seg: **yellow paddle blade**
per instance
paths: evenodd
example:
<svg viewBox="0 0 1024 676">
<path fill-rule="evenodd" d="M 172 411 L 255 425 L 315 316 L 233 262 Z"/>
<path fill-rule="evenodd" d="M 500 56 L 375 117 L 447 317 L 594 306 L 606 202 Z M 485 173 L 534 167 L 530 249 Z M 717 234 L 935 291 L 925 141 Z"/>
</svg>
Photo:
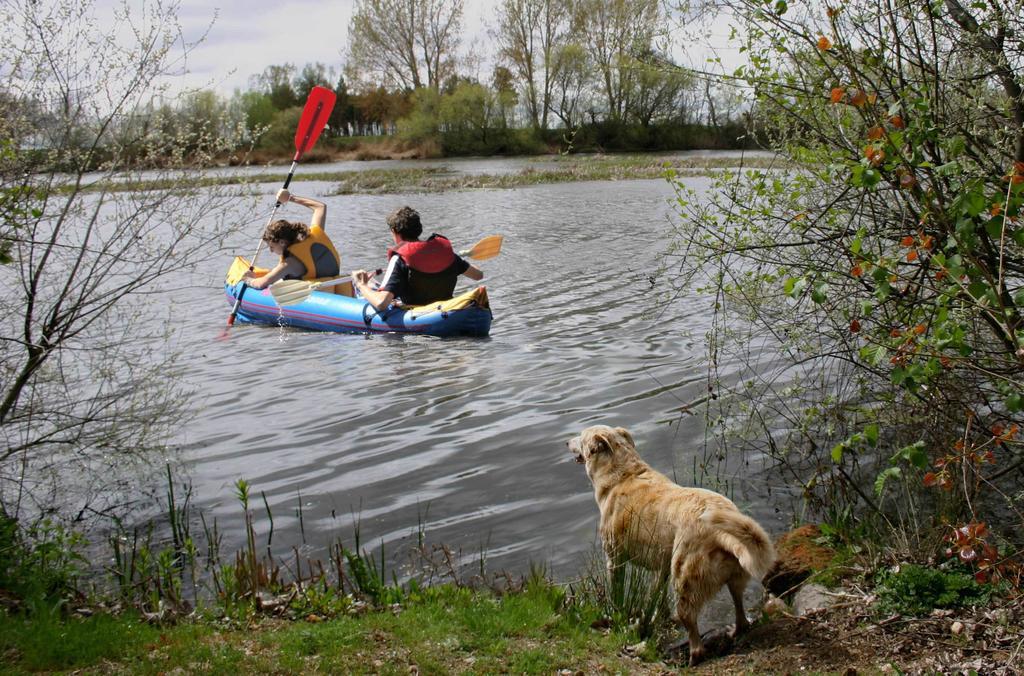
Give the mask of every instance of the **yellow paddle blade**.
<svg viewBox="0 0 1024 676">
<path fill-rule="evenodd" d="M 477 260 L 487 260 L 496 256 L 500 253 L 501 246 L 503 241 L 503 235 L 492 235 L 479 240 L 470 250 L 461 253 L 464 257 L 468 257 Z"/>
<path fill-rule="evenodd" d="M 280 306 L 290 305 L 299 303 L 305 300 L 310 294 L 314 290 L 321 284 L 319 283 L 313 283 L 303 280 L 279 280 L 270 286 L 271 293 L 276 303 Z"/>
</svg>

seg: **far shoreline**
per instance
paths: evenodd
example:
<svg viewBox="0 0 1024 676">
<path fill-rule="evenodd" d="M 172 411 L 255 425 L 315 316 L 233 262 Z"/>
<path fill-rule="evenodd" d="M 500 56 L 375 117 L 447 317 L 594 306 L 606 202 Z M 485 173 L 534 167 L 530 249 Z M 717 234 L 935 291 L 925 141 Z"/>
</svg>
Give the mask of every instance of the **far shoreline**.
<svg viewBox="0 0 1024 676">
<path fill-rule="evenodd" d="M 728 170 L 775 170 L 789 168 L 789 164 L 774 155 L 765 155 L 762 151 L 723 150 L 721 154 L 673 156 L 671 151 L 502 156 L 478 156 L 482 159 L 495 158 L 506 159 L 533 158 L 554 163 L 554 167 L 528 167 L 509 173 L 463 175 L 454 173 L 446 166 L 403 166 L 392 168 L 371 167 L 366 169 L 318 171 L 316 165 L 348 161 L 343 155 L 325 155 L 303 160 L 303 181 L 335 182 L 338 186 L 328 194 L 341 195 L 364 194 L 432 193 L 456 190 L 507 189 L 532 185 L 573 182 L 666 179 L 682 176 L 711 176 Z M 250 162 L 217 167 L 223 169 L 233 167 L 243 170 L 261 167 L 282 170 L 255 174 L 248 173 L 205 175 L 199 178 L 178 175 L 138 180 L 100 180 L 77 189 L 118 192 L 161 190 L 179 190 L 186 187 L 204 187 L 263 184 L 281 182 L 286 178 L 287 163 L 281 165 Z M 440 157 L 439 161 L 461 159 L 461 157 Z M 397 157 L 392 159 L 425 159 L 429 158 Z"/>
</svg>

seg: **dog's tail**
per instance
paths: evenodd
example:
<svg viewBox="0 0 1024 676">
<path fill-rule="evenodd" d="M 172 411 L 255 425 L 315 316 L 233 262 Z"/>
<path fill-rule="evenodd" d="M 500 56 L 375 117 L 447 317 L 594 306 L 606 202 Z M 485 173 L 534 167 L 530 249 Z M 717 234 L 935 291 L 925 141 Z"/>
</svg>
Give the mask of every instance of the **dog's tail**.
<svg viewBox="0 0 1024 676">
<path fill-rule="evenodd" d="M 744 570 L 757 580 L 762 580 L 774 563 L 776 556 L 774 547 L 769 537 L 762 527 L 749 517 L 737 511 L 725 510 L 712 510 L 705 513 L 702 518 L 712 530 L 718 545 L 735 556 Z"/>
</svg>

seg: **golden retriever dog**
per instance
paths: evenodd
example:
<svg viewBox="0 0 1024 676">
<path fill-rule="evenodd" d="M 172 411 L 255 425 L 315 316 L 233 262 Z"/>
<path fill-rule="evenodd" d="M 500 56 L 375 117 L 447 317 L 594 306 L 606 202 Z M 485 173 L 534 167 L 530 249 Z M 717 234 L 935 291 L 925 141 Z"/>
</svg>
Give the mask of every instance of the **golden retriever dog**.
<svg viewBox="0 0 1024 676">
<path fill-rule="evenodd" d="M 587 428 L 567 443 L 577 462 L 585 464 L 586 472 L 593 486 L 600 513 L 600 533 L 609 571 L 628 562 L 669 576 L 676 598 L 674 619 L 688 631 L 691 666 L 698 663 L 706 653 L 696 621 L 701 610 L 723 585 L 727 585 L 735 607 L 736 625 L 733 636 L 749 628 L 743 605 L 743 592 L 750 578 L 761 580 L 776 560 L 774 548 L 766 532 L 752 519 L 742 514 L 729 499 L 712 491 L 681 487 L 643 461 L 637 451 L 633 438 L 626 429 L 599 425 Z"/>
</svg>

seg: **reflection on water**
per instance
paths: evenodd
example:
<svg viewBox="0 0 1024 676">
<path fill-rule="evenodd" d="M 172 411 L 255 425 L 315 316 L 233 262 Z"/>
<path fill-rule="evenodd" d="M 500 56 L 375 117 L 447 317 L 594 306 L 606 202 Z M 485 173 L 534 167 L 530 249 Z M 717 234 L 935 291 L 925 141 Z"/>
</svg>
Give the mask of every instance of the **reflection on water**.
<svg viewBox="0 0 1024 676">
<path fill-rule="evenodd" d="M 345 268 L 378 266 L 388 240 L 384 216 L 405 202 L 420 210 L 427 230 L 446 234 L 460 247 L 497 232 L 507 237 L 500 257 L 482 264 L 496 317 L 488 339 L 441 339 L 419 336 L 321 334 L 253 326 L 234 326 L 227 341 L 214 341 L 229 311 L 220 287 L 227 259 L 201 272 L 209 286 L 178 299 L 193 360 L 186 375 L 197 389 L 197 411 L 181 431 L 199 507 L 218 518 L 228 552 L 241 542 L 241 509 L 232 497 L 232 483 L 241 476 L 264 493 L 274 513 L 274 544 L 284 552 L 300 542 L 299 505 L 308 549 L 318 554 L 336 537 L 351 538 L 354 520 L 359 520 L 363 542 L 395 552 L 421 522 L 428 541 L 473 552 L 486 547 L 489 568 L 525 572 L 529 562 L 547 563 L 557 576 L 575 575 L 594 550 L 598 512 L 584 470 L 573 462 L 564 442 L 587 424 L 606 423 L 630 427 L 648 461 L 685 484 L 705 435 L 701 417 L 679 417 L 678 408 L 704 394 L 703 337 L 709 326 L 708 301 L 689 297 L 663 308 L 647 276 L 670 234 L 672 188 L 659 180 L 545 185 L 509 190 L 420 195 L 328 197 L 328 229 L 342 253 Z M 326 195 L 331 184 L 303 182 L 300 175 L 292 185 L 299 194 Z M 767 507 L 748 496 L 735 496 L 745 509 L 762 518 Z M 259 232 L 255 226 L 250 240 L 238 241 L 239 252 L 247 253 Z"/>
</svg>

